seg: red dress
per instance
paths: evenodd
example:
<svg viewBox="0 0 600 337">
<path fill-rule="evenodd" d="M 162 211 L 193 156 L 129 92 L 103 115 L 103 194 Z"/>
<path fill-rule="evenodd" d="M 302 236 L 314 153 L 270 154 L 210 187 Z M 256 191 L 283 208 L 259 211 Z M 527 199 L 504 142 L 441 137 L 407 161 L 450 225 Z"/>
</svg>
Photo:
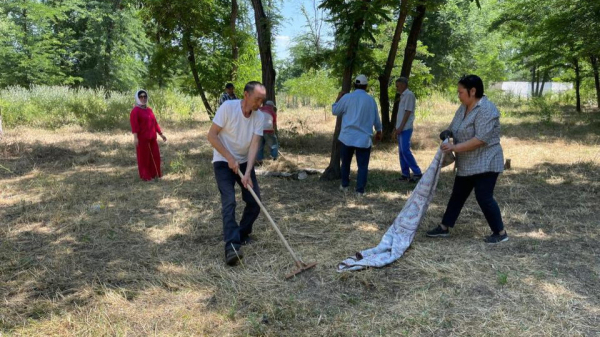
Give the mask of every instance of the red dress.
<svg viewBox="0 0 600 337">
<path fill-rule="evenodd" d="M 131 111 L 130 118 L 132 133 L 137 133 L 138 137 L 138 145 L 136 149 L 137 155 L 137 160 L 140 178 L 147 181 L 157 177 L 161 177 L 160 163 L 160 153 L 157 141 L 157 133 L 162 133 L 159 125 L 153 113 L 152 109 L 148 108 L 142 108 L 137 106 Z"/>
</svg>

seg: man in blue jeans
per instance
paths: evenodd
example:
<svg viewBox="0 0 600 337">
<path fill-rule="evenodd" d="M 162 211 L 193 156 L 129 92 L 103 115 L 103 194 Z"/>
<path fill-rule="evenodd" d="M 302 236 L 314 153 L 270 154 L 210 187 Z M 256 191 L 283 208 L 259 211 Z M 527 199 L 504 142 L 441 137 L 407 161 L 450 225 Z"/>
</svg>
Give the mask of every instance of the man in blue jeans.
<svg viewBox="0 0 600 337">
<path fill-rule="evenodd" d="M 376 141 L 381 140 L 381 134 L 382 126 L 376 102 L 366 91 L 368 83 L 366 76 L 360 75 L 356 77 L 354 84 L 355 89 L 354 92 L 347 94 L 341 92 L 332 107 L 333 115 L 342 116 L 342 121 L 340 134 L 338 139 L 341 143 L 341 183 L 340 190 L 345 192 L 348 191 L 350 167 L 353 156 L 355 152 L 358 170 L 356 189 L 356 196 L 363 196 L 367 182 L 368 168 L 372 143 L 373 126 L 377 132 L 375 136 Z"/>
<path fill-rule="evenodd" d="M 401 94 L 396 123 L 393 133 L 393 138 L 397 139 L 399 148 L 399 156 L 402 175 L 398 180 L 402 181 L 417 182 L 422 177 L 422 173 L 411 151 L 411 139 L 413 131 L 413 124 L 415 117 L 415 110 L 416 100 L 414 95 L 408 88 L 408 78 L 401 77 L 396 80 L 396 88 L 398 93 Z M 410 174 L 411 169 L 413 173 L 412 178 Z"/>
<path fill-rule="evenodd" d="M 260 199 L 260 192 L 253 167 L 263 132 L 263 116 L 258 110 L 266 96 L 265 87 L 259 82 L 253 81 L 245 84 L 243 100 L 227 100 L 218 108 L 208 133 L 208 140 L 214 148 L 213 155 L 213 166 L 217 183 L 221 197 L 223 224 L 223 232 L 225 244 L 225 260 L 228 265 L 235 266 L 243 256 L 241 246 L 249 242 L 253 224 L 260 212 L 260 207 L 247 188 L 251 188 Z M 241 186 L 242 198 L 246 204 L 239 226 L 235 219 L 235 183 Z M 239 177 L 238 170 L 243 173 L 243 178 Z"/>
</svg>

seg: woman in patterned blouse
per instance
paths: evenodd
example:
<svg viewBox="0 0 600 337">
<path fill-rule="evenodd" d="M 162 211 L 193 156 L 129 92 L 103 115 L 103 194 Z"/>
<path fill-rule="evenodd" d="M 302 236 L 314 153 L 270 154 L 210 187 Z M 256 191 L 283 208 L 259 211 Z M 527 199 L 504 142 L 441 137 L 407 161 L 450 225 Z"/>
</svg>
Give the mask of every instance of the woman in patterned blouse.
<svg viewBox="0 0 600 337">
<path fill-rule="evenodd" d="M 488 243 L 500 243 L 508 240 L 508 236 L 504 227 L 499 206 L 494 198 L 493 193 L 498 176 L 503 170 L 503 152 L 500 143 L 500 133 L 499 112 L 495 105 L 484 96 L 484 89 L 482 79 L 475 75 L 469 75 L 460 79 L 458 83 L 458 97 L 462 104 L 457 111 L 448 129 L 439 134 L 441 139 L 452 137 L 454 141 L 443 144 L 441 148 L 446 153 L 454 152 L 456 156 L 456 166 L 457 170 L 452 193 L 440 225 L 426 233 L 428 237 L 448 237 L 450 233 L 449 229 L 454 226 L 464 204 L 473 189 L 478 203 L 493 233 L 484 240 Z"/>
</svg>

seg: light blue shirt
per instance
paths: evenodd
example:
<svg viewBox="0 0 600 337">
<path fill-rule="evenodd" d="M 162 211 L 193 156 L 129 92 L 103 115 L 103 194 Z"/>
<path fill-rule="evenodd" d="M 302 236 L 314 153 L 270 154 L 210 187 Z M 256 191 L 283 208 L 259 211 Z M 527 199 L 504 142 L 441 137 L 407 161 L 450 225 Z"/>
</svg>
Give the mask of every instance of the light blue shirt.
<svg viewBox="0 0 600 337">
<path fill-rule="evenodd" d="M 375 100 L 362 89 L 357 89 L 353 92 L 345 95 L 336 103 L 332 104 L 332 109 L 333 115 L 342 116 L 342 122 L 340 134 L 338 139 L 347 146 L 351 146 L 363 148 L 368 148 L 372 146 L 373 126 L 377 132 L 382 130 L 382 126 Z"/>
</svg>

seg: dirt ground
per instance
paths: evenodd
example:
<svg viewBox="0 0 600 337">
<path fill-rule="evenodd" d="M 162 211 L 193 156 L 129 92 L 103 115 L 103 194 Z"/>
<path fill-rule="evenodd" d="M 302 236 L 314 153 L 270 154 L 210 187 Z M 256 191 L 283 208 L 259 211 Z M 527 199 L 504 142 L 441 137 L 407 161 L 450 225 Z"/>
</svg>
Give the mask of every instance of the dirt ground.
<svg viewBox="0 0 600 337">
<path fill-rule="evenodd" d="M 258 177 L 265 205 L 303 261 L 319 263 L 317 267 L 288 282 L 283 276 L 294 268 L 290 257 L 262 214 L 254 225 L 255 244 L 245 247 L 243 264 L 233 268 L 224 265 L 220 201 L 211 166 L 212 150 L 205 138 L 210 122 L 202 118 L 184 123 L 161 123 L 169 142 L 160 144 L 164 177 L 155 183 L 139 181 L 131 135 L 125 130 L 90 132 L 74 127 L 46 130 L 26 128 L 6 129 L 0 148 L 0 335 L 87 336 L 110 335 L 225 336 L 229 335 L 328 336 L 424 335 L 429 336 L 600 336 L 600 225 L 598 209 L 600 202 L 600 114 L 569 115 L 546 123 L 522 112 L 501 118 L 503 128 L 502 146 L 513 167 L 500 176 L 495 193 L 511 240 L 491 247 L 482 241 L 490 230 L 473 197 L 468 200 L 450 239 L 427 239 L 423 233 L 440 222 L 454 181 L 451 167 L 443 171 L 435 198 L 406 256 L 386 268 L 338 274 L 335 265 L 354 252 L 375 246 L 404 204 L 414 185 L 399 182 L 398 150 L 394 144 L 379 144 L 373 149 L 366 196 L 362 200 L 338 191 L 339 181 L 322 182 L 313 174 L 305 180 Z M 325 110 L 281 111 L 279 118 L 283 159 L 291 165 L 321 169 L 328 165 L 334 119 Z M 416 120 L 412 146 L 420 167 L 425 170 L 437 149 L 437 135 L 452 119 L 452 105 L 437 115 Z M 238 218 L 244 205 L 238 192 Z"/>
</svg>

